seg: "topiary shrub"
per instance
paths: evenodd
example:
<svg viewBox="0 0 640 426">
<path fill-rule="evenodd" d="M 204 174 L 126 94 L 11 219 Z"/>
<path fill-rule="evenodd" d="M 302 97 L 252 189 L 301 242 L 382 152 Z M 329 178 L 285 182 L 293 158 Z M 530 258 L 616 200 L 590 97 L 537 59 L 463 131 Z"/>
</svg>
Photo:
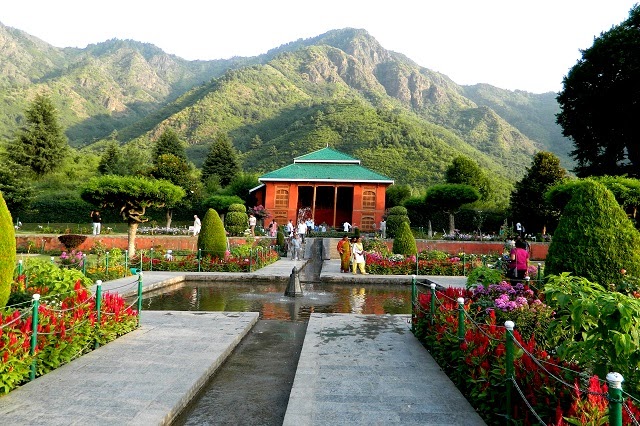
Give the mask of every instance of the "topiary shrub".
<svg viewBox="0 0 640 426">
<path fill-rule="evenodd" d="M 242 204 L 231 204 L 225 217 L 225 226 L 231 236 L 239 236 L 243 235 L 248 226 L 248 216 L 246 212 L 246 207 Z"/>
<path fill-rule="evenodd" d="M 600 183 L 586 179 L 572 191 L 571 198 L 562 212 L 558 226 L 553 236 L 545 263 L 545 274 L 559 274 L 565 271 L 605 286 L 612 284 L 618 288 L 623 285 L 624 276 L 620 271 L 624 268 L 629 275 L 636 276 L 640 275 L 640 234 L 615 199 L 612 193 Z"/>
<path fill-rule="evenodd" d="M 65 247 L 68 250 L 72 250 L 76 248 L 84 242 L 88 237 L 84 235 L 72 234 L 59 235 L 58 239 Z"/>
<path fill-rule="evenodd" d="M 286 256 L 287 248 L 287 247 L 285 243 L 285 239 L 283 231 L 280 229 L 278 229 L 276 237 L 276 243 L 279 248 L 280 248 L 280 252 L 285 254 Z"/>
<path fill-rule="evenodd" d="M 227 238 L 224 226 L 217 212 L 213 209 L 209 209 L 202 220 L 202 224 L 201 231 L 198 236 L 197 247 L 198 249 L 202 250 L 203 256 L 207 256 L 223 258 L 227 250 Z"/>
<path fill-rule="evenodd" d="M 413 255 L 417 254 L 416 242 L 408 223 L 409 222 L 401 222 L 399 228 L 393 241 L 392 252 L 395 254 L 409 255 Z"/>
<path fill-rule="evenodd" d="M 8 209 L 5 200 L 0 192 L 0 308 L 5 306 L 9 298 L 16 260 L 16 248 L 15 231 L 11 215 Z"/>
<path fill-rule="evenodd" d="M 405 222 L 410 225 L 410 221 L 408 216 L 408 212 L 406 208 L 401 206 L 395 206 L 390 209 L 387 216 L 386 223 L 386 234 L 387 238 L 394 238 L 397 232 L 400 227 L 401 223 Z"/>
</svg>

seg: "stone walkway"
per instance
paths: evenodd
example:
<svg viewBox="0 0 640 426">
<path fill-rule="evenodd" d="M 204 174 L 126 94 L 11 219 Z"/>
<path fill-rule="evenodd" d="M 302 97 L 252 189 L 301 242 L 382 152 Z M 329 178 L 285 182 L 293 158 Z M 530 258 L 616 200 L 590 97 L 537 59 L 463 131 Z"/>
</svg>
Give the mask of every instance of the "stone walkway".
<svg viewBox="0 0 640 426">
<path fill-rule="evenodd" d="M 0 398 L 0 424 L 15 425 L 41 424 L 46 425 L 146 425 L 169 424 L 222 363 L 258 319 L 258 313 L 190 312 L 143 312 L 140 328 Z M 411 333 L 405 316 L 383 315 L 313 314 L 310 319 L 284 423 L 288 425 L 403 425 L 410 424 L 433 425 L 479 425 L 484 423 Z M 144 292 L 185 280 L 254 281 L 287 280 L 293 268 L 302 268 L 306 261 L 281 260 L 254 273 L 198 273 L 142 272 Z M 324 261 L 322 282 L 370 281 L 409 284 L 412 277 L 339 274 L 339 260 Z M 127 277 L 102 284 L 103 290 L 128 295 L 136 295 L 137 277 Z M 464 285 L 464 277 L 451 277 L 451 285 Z M 437 277 L 443 285 L 445 278 Z"/>
</svg>

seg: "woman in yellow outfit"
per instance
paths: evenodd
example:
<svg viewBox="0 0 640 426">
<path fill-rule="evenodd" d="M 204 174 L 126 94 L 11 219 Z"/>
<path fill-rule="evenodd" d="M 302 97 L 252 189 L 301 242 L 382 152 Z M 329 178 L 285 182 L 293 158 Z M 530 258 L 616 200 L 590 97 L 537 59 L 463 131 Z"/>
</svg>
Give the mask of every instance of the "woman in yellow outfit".
<svg viewBox="0 0 640 426">
<path fill-rule="evenodd" d="M 357 275 L 357 270 L 360 269 L 361 274 L 367 274 L 365 270 L 365 254 L 362 242 L 361 237 L 358 237 L 352 248 L 353 254 L 353 262 L 352 273 Z"/>
</svg>

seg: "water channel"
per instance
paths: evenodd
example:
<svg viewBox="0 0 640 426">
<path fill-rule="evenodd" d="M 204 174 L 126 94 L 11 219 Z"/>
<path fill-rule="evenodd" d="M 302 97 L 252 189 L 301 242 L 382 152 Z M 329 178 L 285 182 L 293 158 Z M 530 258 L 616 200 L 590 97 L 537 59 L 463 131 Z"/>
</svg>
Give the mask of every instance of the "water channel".
<svg viewBox="0 0 640 426">
<path fill-rule="evenodd" d="M 182 425 L 282 425 L 309 317 L 313 313 L 396 314 L 410 314 L 411 288 L 407 285 L 322 284 L 316 281 L 321 267 L 315 260 L 308 264 L 301 278 L 304 295 L 299 297 L 284 297 L 286 283 L 247 283 L 185 282 L 171 289 L 146 293 L 143 303 L 143 310 L 229 311 L 244 311 L 259 312 L 259 321 L 205 386 L 198 396 L 173 424 Z"/>
</svg>

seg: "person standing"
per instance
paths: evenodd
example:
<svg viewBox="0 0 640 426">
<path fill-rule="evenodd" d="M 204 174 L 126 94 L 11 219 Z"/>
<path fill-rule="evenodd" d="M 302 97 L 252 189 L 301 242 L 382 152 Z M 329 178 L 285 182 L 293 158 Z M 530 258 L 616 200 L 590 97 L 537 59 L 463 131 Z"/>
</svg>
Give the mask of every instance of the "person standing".
<svg viewBox="0 0 640 426">
<path fill-rule="evenodd" d="M 297 232 L 300 237 L 301 237 L 301 241 L 304 242 L 305 240 L 306 235 L 307 231 L 307 227 L 306 223 L 302 220 L 300 220 L 297 227 Z"/>
<path fill-rule="evenodd" d="M 273 218 L 269 226 L 270 236 L 275 238 L 276 236 L 277 238 L 278 224 Z"/>
<path fill-rule="evenodd" d="M 343 224 L 343 231 L 346 232 L 350 232 L 352 225 L 347 221 L 346 220 Z"/>
<path fill-rule="evenodd" d="M 342 239 L 338 241 L 337 246 L 337 250 L 340 255 L 341 262 L 340 269 L 341 273 L 349 272 L 350 267 L 351 255 L 351 245 L 347 234 L 345 234 Z"/>
<path fill-rule="evenodd" d="M 361 274 L 366 275 L 367 273 L 365 269 L 365 254 L 361 237 L 358 237 L 353 245 L 353 258 L 354 258 L 353 262 L 352 273 L 357 275 L 357 270 L 360 270 Z"/>
<path fill-rule="evenodd" d="M 380 231 L 381 237 L 382 239 L 386 239 L 386 222 L 384 218 L 383 218 L 380 223 Z"/>
<path fill-rule="evenodd" d="M 301 239 L 300 234 L 295 234 L 295 236 L 293 236 L 291 240 L 292 256 L 292 260 L 299 260 L 300 255 L 301 243 Z"/>
<path fill-rule="evenodd" d="M 254 237 L 255 237 L 255 228 L 257 221 L 257 220 L 253 214 L 250 214 L 249 217 L 248 222 L 250 230 L 251 235 Z"/>
<path fill-rule="evenodd" d="M 292 236 L 294 232 L 294 227 L 292 223 L 292 220 L 290 219 L 285 227 L 286 235 L 288 237 Z"/>
<path fill-rule="evenodd" d="M 514 248 L 510 252 L 510 261 L 509 267 L 511 274 L 510 278 L 514 281 L 522 281 L 528 273 L 529 259 L 529 254 L 526 248 L 527 243 L 521 239 L 516 239 Z"/>
<path fill-rule="evenodd" d="M 194 215 L 194 216 L 193 235 L 196 236 L 198 235 L 201 229 L 201 221 L 197 215 Z"/>
<path fill-rule="evenodd" d="M 101 225 L 102 219 L 98 210 L 94 210 L 96 211 L 91 211 L 92 229 L 93 236 L 94 235 L 99 235 L 101 231 Z"/>
</svg>

